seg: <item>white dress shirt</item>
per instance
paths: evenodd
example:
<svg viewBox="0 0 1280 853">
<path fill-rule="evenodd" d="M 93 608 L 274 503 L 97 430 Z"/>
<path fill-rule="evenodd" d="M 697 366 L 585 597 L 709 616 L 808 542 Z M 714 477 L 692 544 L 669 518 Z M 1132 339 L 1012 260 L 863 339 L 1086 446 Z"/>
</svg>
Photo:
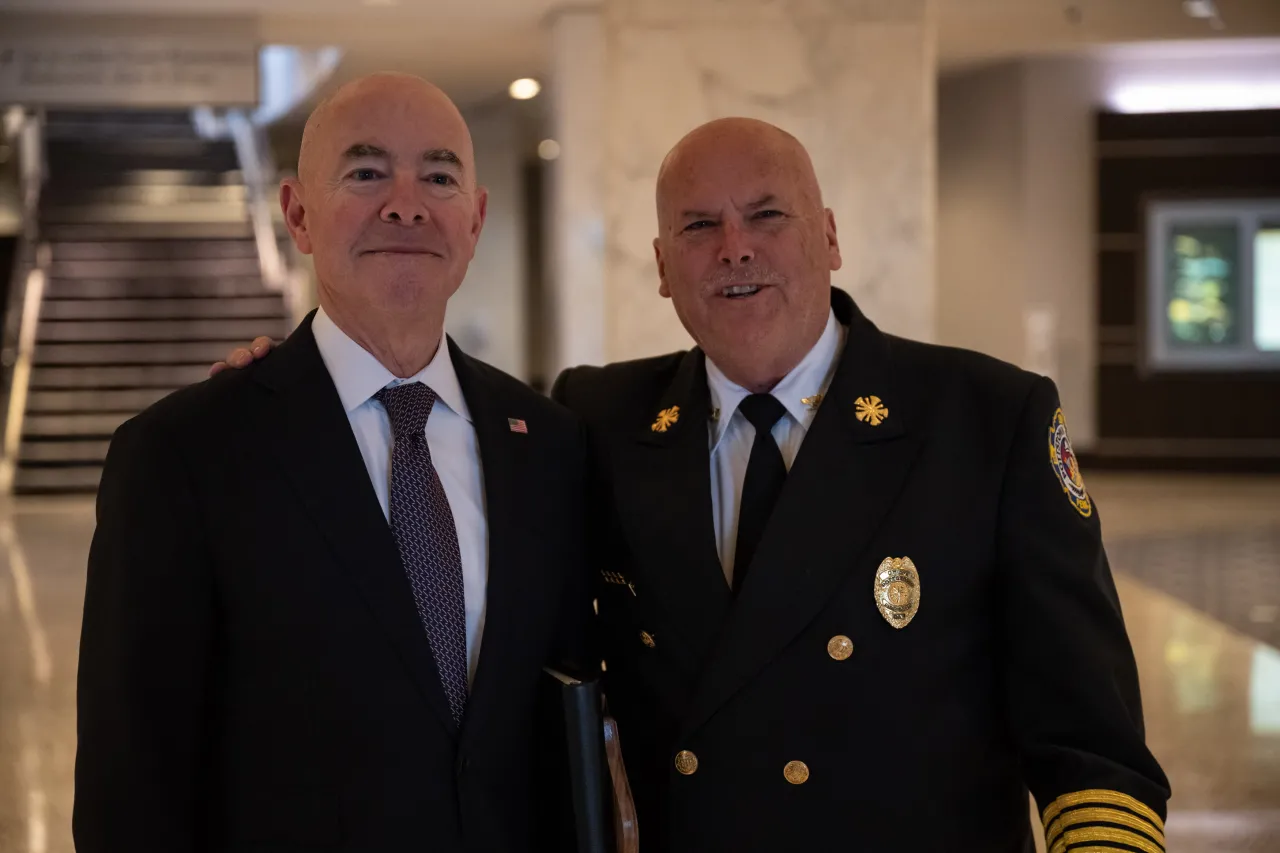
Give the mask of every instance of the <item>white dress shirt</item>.
<svg viewBox="0 0 1280 853">
<path fill-rule="evenodd" d="M 720 414 L 709 423 L 712 506 L 718 551 L 726 578 L 731 584 L 736 549 L 737 525 L 743 485 L 756 430 L 738 409 L 739 403 L 752 393 L 733 382 L 708 358 L 706 367 L 712 410 Z M 779 446 L 788 472 L 792 466 L 818 408 L 811 399 L 825 394 L 834 376 L 848 331 L 831 312 L 822 336 L 800 363 L 771 390 L 787 411 L 770 432 Z"/>
<path fill-rule="evenodd" d="M 446 494 L 457 531 L 463 573 L 469 679 L 474 677 L 485 619 L 488 566 L 487 520 L 477 436 L 444 338 L 431 362 L 415 376 L 399 380 L 370 353 L 354 341 L 319 308 L 311 325 L 321 356 L 339 394 L 383 512 L 389 520 L 392 431 L 385 407 L 372 396 L 388 385 L 422 382 L 438 395 L 424 430 L 433 462 Z"/>
</svg>

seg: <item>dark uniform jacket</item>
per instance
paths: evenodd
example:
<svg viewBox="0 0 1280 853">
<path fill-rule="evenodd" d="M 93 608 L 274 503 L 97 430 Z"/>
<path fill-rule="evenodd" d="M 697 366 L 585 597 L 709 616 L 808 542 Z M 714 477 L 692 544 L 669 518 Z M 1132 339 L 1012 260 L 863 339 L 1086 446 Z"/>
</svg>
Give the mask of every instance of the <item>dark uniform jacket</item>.
<svg viewBox="0 0 1280 853">
<path fill-rule="evenodd" d="M 110 447 L 98 500 L 98 526 L 90 555 L 79 676 L 79 728 L 73 834 L 80 853 L 302 853 L 306 851 L 540 851 L 549 845 L 538 833 L 545 810 L 536 807 L 549 777 L 535 762 L 545 731 L 535 729 L 535 699 L 543 668 L 575 643 L 561 631 L 579 624 L 569 615 L 587 611 L 582 519 L 586 453 L 580 424 L 570 414 L 503 373 L 449 348 L 472 417 L 481 456 L 490 546 L 486 621 L 477 668 L 461 730 L 454 723 L 391 529 L 383 515 L 345 412 L 315 343 L 309 319 L 269 359 L 174 394 L 121 427 Z M 525 420 L 527 432 L 513 432 L 507 418 Z"/>
<path fill-rule="evenodd" d="M 695 351 L 562 374 L 553 394 L 586 420 L 594 470 L 592 534 L 606 686 L 637 803 L 643 851 L 802 851 L 1021 853 L 1032 849 L 1027 788 L 1044 810 L 1052 850 L 1089 842 L 1135 851 L 1162 851 L 1167 780 L 1145 745 L 1137 673 L 1103 546 L 1097 510 L 1079 478 L 1052 381 L 978 354 L 905 340 L 881 333 L 842 291 L 833 290 L 833 308 L 850 333 L 835 376 L 800 450 L 736 600 L 725 581 L 714 542 L 708 441 L 709 399 L 703 353 Z"/>
</svg>

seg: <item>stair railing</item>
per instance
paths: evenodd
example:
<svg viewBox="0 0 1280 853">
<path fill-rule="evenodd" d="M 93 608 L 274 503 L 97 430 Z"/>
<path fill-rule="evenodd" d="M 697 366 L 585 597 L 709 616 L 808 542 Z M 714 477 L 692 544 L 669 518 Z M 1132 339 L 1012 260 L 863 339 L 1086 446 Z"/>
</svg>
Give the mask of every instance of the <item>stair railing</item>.
<svg viewBox="0 0 1280 853">
<path fill-rule="evenodd" d="M 42 301 L 51 265 L 51 250 L 48 244 L 39 242 L 38 217 L 40 193 L 47 173 L 44 150 L 43 117 L 40 112 L 15 108 L 6 119 L 6 134 L 17 140 L 21 200 L 22 230 L 18 240 L 0 350 L 0 378 L 2 382 L 4 409 L 6 413 L 0 471 L 0 494 L 12 494 L 19 454 Z"/>
<path fill-rule="evenodd" d="M 259 265 L 264 284 L 268 289 L 281 293 L 290 316 L 296 318 L 301 306 L 301 297 L 298 291 L 299 277 L 291 273 L 285 255 L 281 251 L 273 213 L 276 202 L 277 173 L 265 131 L 241 110 L 229 110 L 225 116 L 226 125 L 233 139 L 246 190 L 248 207 L 258 254 Z"/>
</svg>

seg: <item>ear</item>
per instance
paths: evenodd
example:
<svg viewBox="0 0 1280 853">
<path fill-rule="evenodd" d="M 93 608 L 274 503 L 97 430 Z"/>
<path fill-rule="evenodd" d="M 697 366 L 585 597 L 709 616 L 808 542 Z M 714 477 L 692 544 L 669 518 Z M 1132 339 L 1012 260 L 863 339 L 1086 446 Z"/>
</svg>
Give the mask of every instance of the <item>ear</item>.
<svg viewBox="0 0 1280 853">
<path fill-rule="evenodd" d="M 280 192 L 280 202 L 286 225 L 296 246 L 302 254 L 312 255 L 312 245 L 305 213 L 301 182 L 295 178 L 287 178 L 281 181 Z"/>
<path fill-rule="evenodd" d="M 473 241 L 478 241 L 482 230 L 487 218 L 487 206 L 488 192 L 486 187 L 481 186 L 477 186 L 476 191 L 476 196 L 475 211 L 472 226 L 472 235 Z"/>
<path fill-rule="evenodd" d="M 653 244 L 660 283 L 659 290 L 660 295 L 665 298 L 671 298 L 671 291 L 665 275 L 665 263 L 663 257 L 659 238 L 655 238 Z"/>
<path fill-rule="evenodd" d="M 840 269 L 843 264 L 838 242 L 836 225 L 833 210 L 825 209 L 826 223 L 826 234 L 831 272 Z"/>
</svg>

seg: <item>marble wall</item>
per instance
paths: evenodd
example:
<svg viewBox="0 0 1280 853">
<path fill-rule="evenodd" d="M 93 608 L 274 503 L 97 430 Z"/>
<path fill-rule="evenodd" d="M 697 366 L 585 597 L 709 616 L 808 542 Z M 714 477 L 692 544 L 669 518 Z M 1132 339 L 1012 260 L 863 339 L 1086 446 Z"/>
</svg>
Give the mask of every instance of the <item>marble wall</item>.
<svg viewBox="0 0 1280 853">
<path fill-rule="evenodd" d="M 526 149 L 515 110 L 502 103 L 483 109 L 469 110 L 466 115 L 475 147 L 478 180 L 489 190 L 488 213 L 476 252 L 461 288 L 449 301 L 446 330 L 466 352 L 518 377 L 527 378 L 525 283 L 526 279 L 525 212 L 521 170 Z"/>
<path fill-rule="evenodd" d="M 601 37 L 602 71 L 593 85 L 558 75 L 552 79 L 559 132 L 573 129 L 575 116 L 597 116 L 603 162 L 573 155 L 574 137 L 563 137 L 558 186 L 580 186 L 579 207 L 589 207 L 592 194 L 603 212 L 602 277 L 596 286 L 604 316 L 604 336 L 595 352 L 578 344 L 596 334 L 579 310 L 564 303 L 583 298 L 587 257 L 557 268 L 553 286 L 561 296 L 560 352 L 586 362 L 632 358 L 688 347 L 689 341 L 669 303 L 660 297 L 652 244 L 656 231 L 653 190 L 658 167 L 669 148 L 690 129 L 717 116 L 745 115 L 773 122 L 795 134 L 811 151 L 828 206 L 835 211 L 845 263 L 833 283 L 850 291 L 881 327 L 916 338 L 934 338 L 934 60 L 932 0 L 713 0 L 692 4 L 670 0 L 610 0 L 597 12 L 574 12 L 574 17 L 600 15 L 600 28 L 594 35 L 578 23 L 578 35 Z M 552 40 L 557 71 L 574 64 L 562 55 L 597 49 L 559 36 L 568 32 L 557 19 Z M 560 229 L 584 229 L 582 219 L 556 223 Z"/>
<path fill-rule="evenodd" d="M 598 9 L 571 9 L 555 13 L 549 20 L 551 83 L 549 90 L 551 137 L 560 144 L 560 157 L 549 166 L 546 217 L 550 234 L 546 316 L 552 318 L 553 329 L 547 338 L 555 343 L 549 358 L 550 379 L 562 368 L 579 364 L 598 364 L 606 361 L 606 301 L 604 178 L 604 104 L 606 100 L 604 20 Z"/>
</svg>

